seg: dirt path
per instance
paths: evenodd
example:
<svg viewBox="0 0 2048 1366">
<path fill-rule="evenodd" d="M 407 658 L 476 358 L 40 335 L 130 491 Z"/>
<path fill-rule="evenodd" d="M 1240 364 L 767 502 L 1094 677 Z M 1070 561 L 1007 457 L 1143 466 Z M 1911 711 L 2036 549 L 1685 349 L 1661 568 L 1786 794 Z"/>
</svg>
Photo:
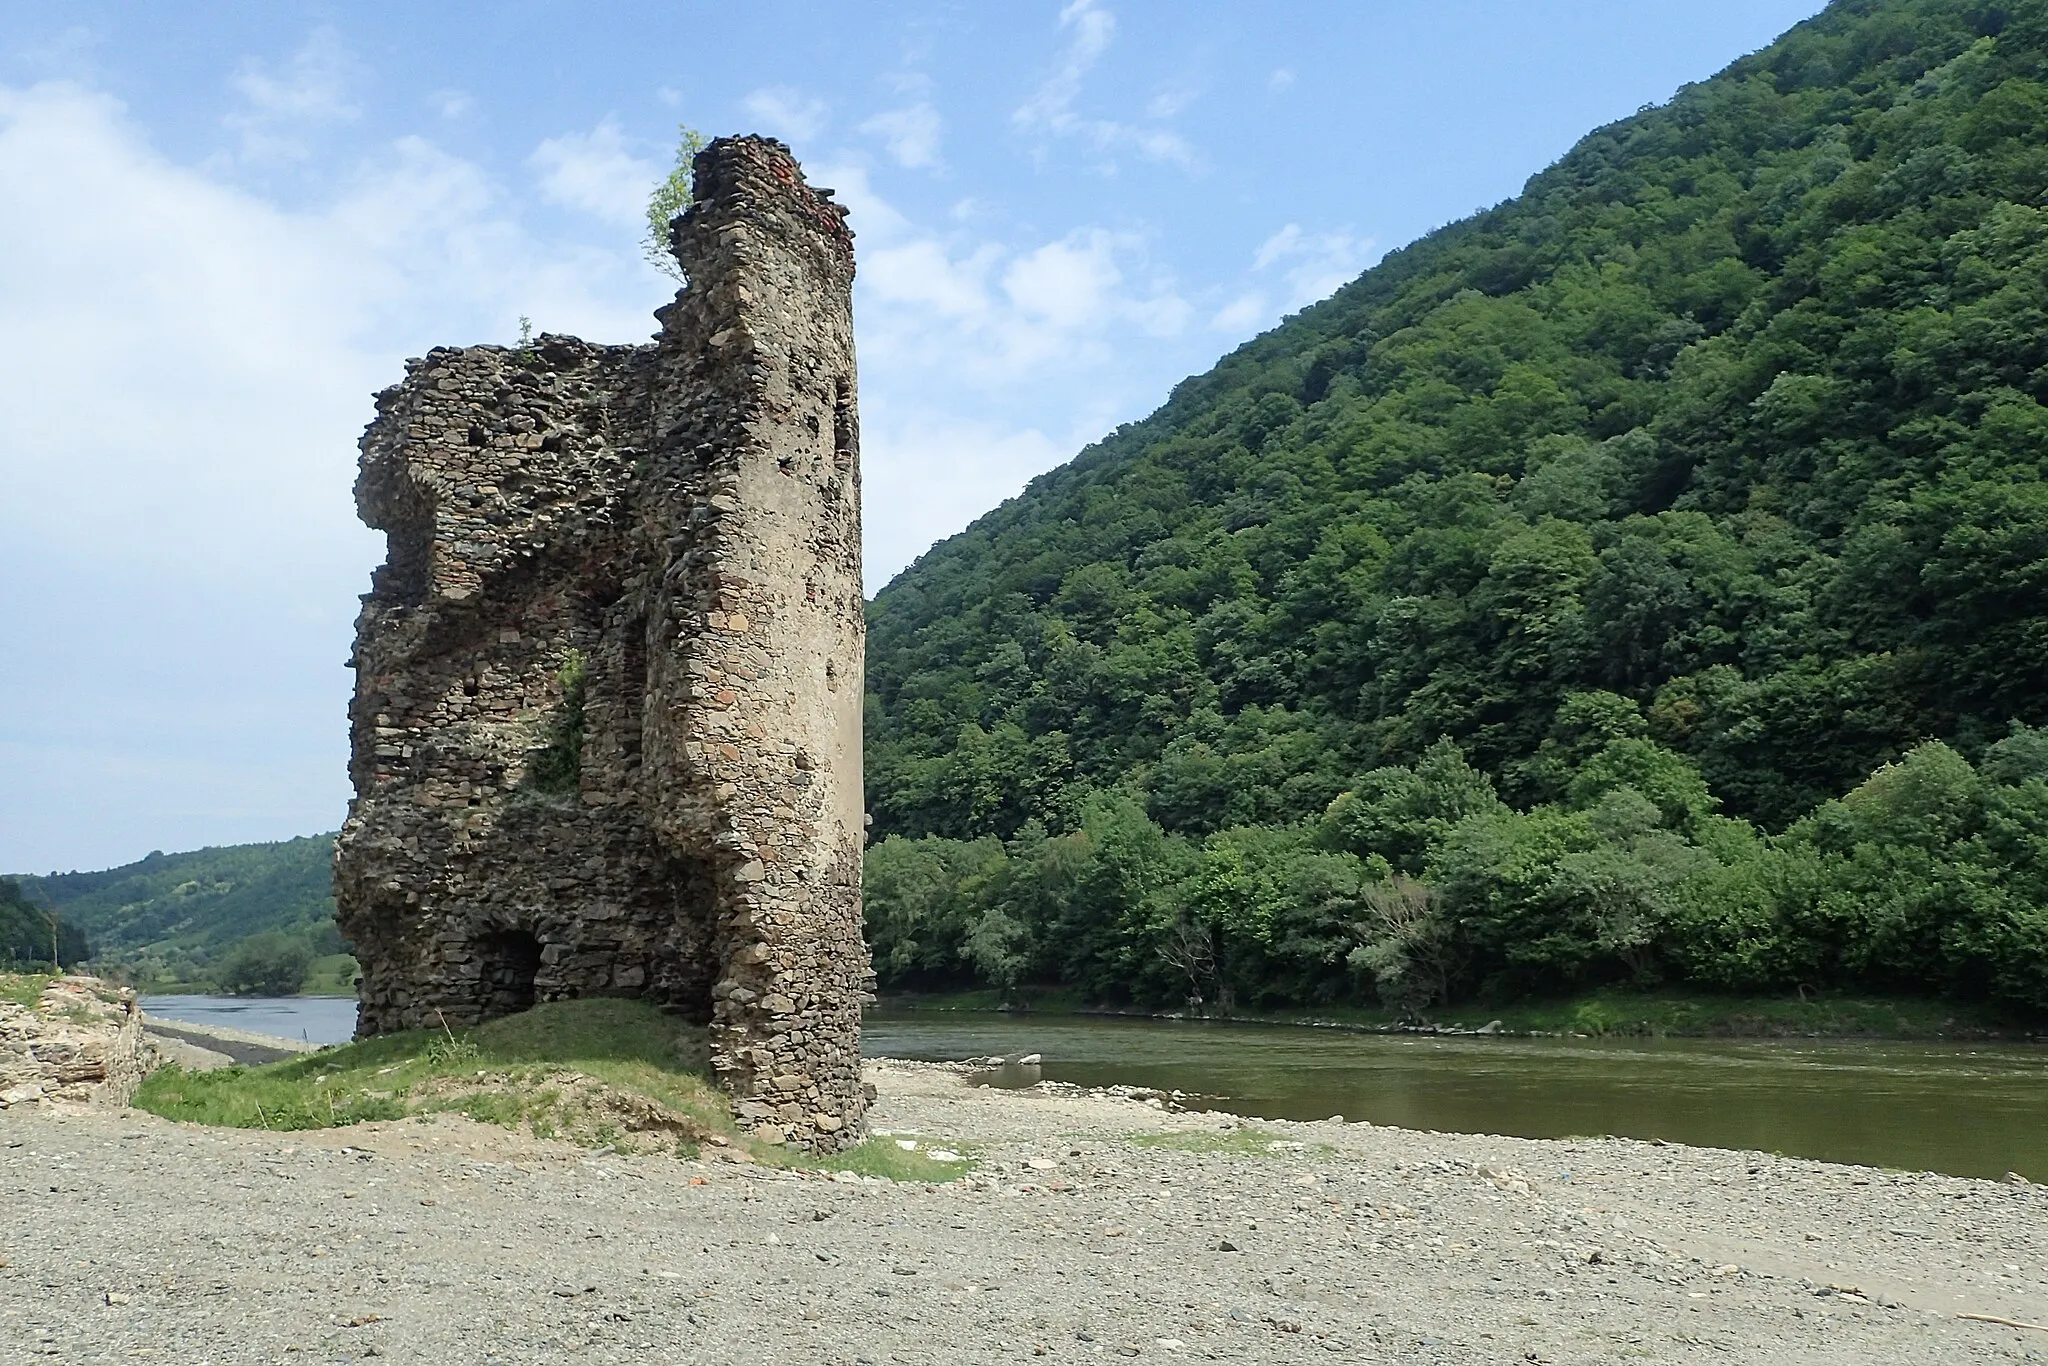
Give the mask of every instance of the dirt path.
<svg viewBox="0 0 2048 1366">
<path fill-rule="evenodd" d="M 878 1065 L 875 1123 L 915 1142 L 971 1149 L 980 1161 L 972 1178 L 938 1187 L 824 1179 L 665 1158 L 602 1156 L 446 1118 L 289 1135 L 185 1128 L 140 1115 L 7 1114 L 0 1125 L 0 1360 L 307 1362 L 377 1356 L 427 1363 L 498 1362 L 933 1363 L 1107 1359 L 1475 1363 L 2048 1361 L 2048 1333 L 1959 1320 L 1960 1310 L 2048 1322 L 2048 1191 L 2031 1188 L 1617 1140 L 1548 1142 L 1417 1133 L 1347 1124 L 1263 1125 L 1250 1137 L 1231 1116 L 1163 1113 L 1132 1100 L 971 1090 L 941 1067 Z M 1133 1143 L 1132 1135 L 1166 1133 L 1177 1143 L 1211 1151 Z"/>
</svg>

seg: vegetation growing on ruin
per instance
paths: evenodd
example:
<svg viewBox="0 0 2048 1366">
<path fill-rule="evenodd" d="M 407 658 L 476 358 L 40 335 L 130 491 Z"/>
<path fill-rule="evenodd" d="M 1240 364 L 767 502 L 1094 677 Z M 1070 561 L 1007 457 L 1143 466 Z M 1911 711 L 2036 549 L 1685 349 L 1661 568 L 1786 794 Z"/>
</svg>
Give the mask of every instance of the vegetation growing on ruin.
<svg viewBox="0 0 2048 1366">
<path fill-rule="evenodd" d="M 704 135 L 686 125 L 680 125 L 674 163 L 669 172 L 650 194 L 646 210 L 646 233 L 642 241 L 643 256 L 651 264 L 680 283 L 686 282 L 686 275 L 670 246 L 669 235 L 672 221 L 688 209 L 693 199 L 693 171 L 695 158 L 709 144 Z"/>
<path fill-rule="evenodd" d="M 730 1101 L 708 1078 L 704 1032 L 639 1001 L 602 998 L 551 1003 L 474 1028 L 414 1031 L 375 1038 L 260 1067 L 194 1072 L 163 1068 L 146 1080 L 133 1104 L 169 1119 L 229 1127 L 300 1131 L 444 1112 L 590 1146 L 610 1145 L 620 1152 L 668 1152 L 691 1157 L 708 1147 L 728 1149 L 754 1161 L 776 1165 L 813 1165 L 906 1179 L 945 1180 L 964 1173 L 969 1163 L 942 1163 L 877 1140 L 831 1159 L 818 1160 L 744 1136 L 731 1118 Z"/>
<path fill-rule="evenodd" d="M 32 1005 L 39 999 L 44 988 L 57 978 L 50 974 L 0 972 L 0 1001 L 26 1006 Z"/>
<path fill-rule="evenodd" d="M 554 795 L 573 794 L 579 789 L 582 750 L 586 731 L 585 700 L 587 681 L 587 659 L 581 651 L 570 650 L 555 679 L 561 699 L 549 723 L 544 743 L 530 757 L 526 771 L 527 785 L 535 791 Z"/>
<path fill-rule="evenodd" d="M 1841 0 L 1762 53 L 1588 138 L 1512 201 L 1431 235 L 1180 387 L 1156 415 L 1120 430 L 926 556 L 880 594 L 870 612 L 868 928 L 885 985 L 1062 982 L 1095 1000 L 1284 1006 L 1375 999 L 1415 1012 L 1451 1001 L 1676 983 L 1735 992 L 1919 991 L 2048 1011 L 2048 611 L 2048 5 L 2038 0 Z"/>
</svg>

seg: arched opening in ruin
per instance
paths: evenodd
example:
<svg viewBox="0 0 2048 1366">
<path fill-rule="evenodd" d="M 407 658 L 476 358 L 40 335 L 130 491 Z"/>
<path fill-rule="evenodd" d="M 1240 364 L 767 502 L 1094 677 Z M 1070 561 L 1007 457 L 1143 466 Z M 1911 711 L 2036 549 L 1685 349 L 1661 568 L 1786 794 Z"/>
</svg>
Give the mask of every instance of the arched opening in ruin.
<svg viewBox="0 0 2048 1366">
<path fill-rule="evenodd" d="M 542 947 L 537 935 L 523 929 L 487 933 L 477 944 L 482 967 L 482 1019 L 496 1018 L 530 1009 L 536 1002 L 536 981 L 542 961 Z"/>
</svg>

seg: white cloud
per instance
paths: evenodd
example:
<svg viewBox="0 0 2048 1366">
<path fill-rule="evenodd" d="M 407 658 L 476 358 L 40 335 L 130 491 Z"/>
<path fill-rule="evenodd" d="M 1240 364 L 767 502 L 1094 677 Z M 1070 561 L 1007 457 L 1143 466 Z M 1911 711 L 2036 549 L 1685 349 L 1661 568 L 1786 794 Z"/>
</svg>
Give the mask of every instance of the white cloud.
<svg viewBox="0 0 2048 1366">
<path fill-rule="evenodd" d="M 1159 120 L 1169 119 L 1175 117 L 1194 102 L 1198 93 L 1190 89 L 1173 89 L 1158 93 L 1147 102 L 1146 111 L 1148 117 Z"/>
<path fill-rule="evenodd" d="M 886 304 L 925 309 L 943 319 L 968 322 L 985 319 L 993 305 L 986 278 L 1000 251 L 995 244 L 983 244 L 958 261 L 948 256 L 944 245 L 937 238 L 923 237 L 895 245 L 880 247 L 868 253 L 860 271 L 868 293 Z"/>
<path fill-rule="evenodd" d="M 1240 336 L 1271 326 L 1279 317 L 1322 299 L 1360 274 L 1372 262 L 1374 242 L 1342 230 L 1308 234 L 1297 224 L 1288 223 L 1268 237 L 1253 252 L 1252 276 L 1264 278 L 1248 285 L 1215 312 L 1207 325 L 1213 331 Z"/>
<path fill-rule="evenodd" d="M 1347 229 L 1307 234 L 1296 224 L 1290 222 L 1262 243 L 1254 254 L 1254 271 L 1265 272 L 1278 268 L 1282 289 L 1281 308 L 1290 312 L 1323 298 L 1361 273 L 1374 260 L 1374 240 L 1355 236 Z"/>
<path fill-rule="evenodd" d="M 1094 0 L 1073 0 L 1060 11 L 1059 28 L 1069 36 L 1048 77 L 1012 115 L 1014 125 L 1027 132 L 1077 138 L 1104 155 L 1128 149 L 1146 159 L 1196 169 L 1199 160 L 1190 144 L 1176 132 L 1164 127 L 1134 125 L 1113 120 L 1085 117 L 1076 110 L 1085 78 L 1114 41 L 1116 23 L 1114 15 Z M 1182 96 L 1164 93 L 1151 103 L 1154 121 L 1170 117 L 1185 103 Z"/>
<path fill-rule="evenodd" d="M 1297 78 L 1295 73 L 1291 68 L 1282 67 L 1275 69 L 1269 74 L 1267 82 L 1269 89 L 1275 92 L 1286 90 L 1294 84 Z"/>
<path fill-rule="evenodd" d="M 526 164 L 537 174 L 543 197 L 551 203 L 589 213 L 605 221 L 623 225 L 637 225 L 643 220 L 650 191 L 663 175 L 653 162 L 633 156 L 626 148 L 623 134 L 617 123 L 608 117 L 588 134 L 567 134 L 540 142 Z"/>
<path fill-rule="evenodd" d="M 245 107 L 226 117 L 227 126 L 239 134 L 243 158 L 254 161 L 293 161 L 310 155 L 305 138 L 316 129 L 358 120 L 361 111 L 350 98 L 348 88 L 355 64 L 333 29 L 324 27 L 315 30 L 282 70 L 253 59 L 246 59 L 230 84 L 245 102 Z"/>
<path fill-rule="evenodd" d="M 1261 291 L 1253 290 L 1240 295 L 1217 311 L 1208 324 L 1212 330 L 1237 335 L 1253 330 L 1268 316 L 1267 296 Z"/>
<path fill-rule="evenodd" d="M 849 209 L 860 250 L 855 312 L 861 354 L 867 582 L 875 590 L 937 539 L 952 533 L 1130 413 L 1120 370 L 1135 336 L 1173 336 L 1185 330 L 1192 309 L 1151 261 L 1142 236 L 1086 226 L 1049 238 L 1010 243 L 988 233 L 971 205 L 955 205 L 934 224 L 915 222 L 878 194 L 863 166 L 844 163 L 814 166 L 812 183 L 833 185 Z M 1048 428 L 1047 412 L 1060 413 L 1063 430 Z"/>
<path fill-rule="evenodd" d="M 885 400 L 864 402 L 862 444 L 867 591 L 874 591 L 939 538 L 956 532 L 1009 497 L 1015 496 L 1032 477 L 1060 463 L 1087 436 L 1056 440 L 1034 426 L 1011 426 L 922 405 L 901 412 Z"/>
<path fill-rule="evenodd" d="M 1003 274 L 1004 291 L 1021 313 L 1062 328 L 1077 328 L 1104 314 L 1111 294 L 1124 279 L 1115 262 L 1115 238 L 1108 232 L 1097 229 L 1068 235 L 1064 240 L 1048 243 L 1017 258 Z"/>
<path fill-rule="evenodd" d="M 942 125 L 941 117 L 929 103 L 921 102 L 907 107 L 878 114 L 861 124 L 861 131 L 881 137 L 895 162 L 908 169 L 928 169 L 938 165 Z"/>
<path fill-rule="evenodd" d="M 524 230 L 504 189 L 479 167 L 413 138 L 380 149 L 323 204 L 291 212 L 153 149 L 117 101 L 72 84 L 0 87 L 0 277 L 0 402 L 10 421 L 0 452 L 0 636 L 15 644 L 0 660 L 0 867 L 102 866 L 146 851 L 333 829 L 345 798 L 345 640 L 380 539 L 355 523 L 350 487 L 371 393 L 402 376 L 402 359 L 436 344 L 510 338 L 522 312 L 546 328 L 623 341 L 649 333 L 650 283 L 630 254 L 547 245 Z"/>
<path fill-rule="evenodd" d="M 968 235 L 932 233 L 895 214 L 873 220 L 862 210 L 870 195 L 845 194 L 864 253 L 856 287 L 864 374 L 915 372 L 921 384 L 939 382 L 974 389 L 991 401 L 1025 396 L 1052 375 L 1079 377 L 1115 358 L 1115 336 L 1133 331 L 1156 337 L 1177 335 L 1191 312 L 1169 278 L 1147 269 L 1143 239 L 1089 227 L 1022 249 Z"/>
<path fill-rule="evenodd" d="M 438 112 L 442 118 L 452 120 L 463 118 L 475 108 L 475 100 L 469 93 L 455 89 L 437 90 L 431 97 Z"/>
<path fill-rule="evenodd" d="M 807 142 L 824 129 L 828 112 L 825 102 L 788 87 L 770 87 L 752 91 L 742 102 L 743 107 L 763 130 L 790 143 Z"/>
</svg>

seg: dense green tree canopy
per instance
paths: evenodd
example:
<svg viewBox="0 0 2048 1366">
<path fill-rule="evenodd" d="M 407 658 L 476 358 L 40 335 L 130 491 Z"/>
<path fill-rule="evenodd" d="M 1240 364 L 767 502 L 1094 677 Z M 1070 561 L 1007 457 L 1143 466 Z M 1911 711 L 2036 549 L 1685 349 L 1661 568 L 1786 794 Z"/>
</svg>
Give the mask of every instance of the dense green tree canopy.
<svg viewBox="0 0 2048 1366">
<path fill-rule="evenodd" d="M 29 901 L 16 881 L 0 877 L 0 966 L 50 962 L 54 955 L 66 967 L 91 957 L 91 945 L 82 928 L 60 916 L 53 927 L 50 916 Z"/>
<path fill-rule="evenodd" d="M 201 976 L 236 943 L 258 933 L 273 932 L 297 939 L 313 954 L 335 953 L 344 948 L 334 922 L 331 872 L 333 836 L 321 835 L 274 843 L 221 847 L 171 854 L 156 852 L 137 862 L 108 870 L 18 877 L 17 881 L 28 902 L 57 911 L 62 921 L 90 934 L 101 961 L 149 975 Z"/>
<path fill-rule="evenodd" d="M 1430 235 L 1179 388 L 1154 416 L 1118 431 L 925 556 L 879 594 L 870 611 L 868 776 L 881 916 L 916 917 L 886 879 L 980 908 L 953 942 L 876 927 L 886 976 L 1062 970 L 1096 989 L 1158 994 L 1191 951 L 1238 963 L 1242 989 L 1282 995 L 1389 985 L 1431 939 L 1401 940 L 1405 878 L 1437 916 L 1458 914 L 1465 980 L 1574 980 L 1615 972 L 1782 984 L 1833 973 L 2048 1000 L 1992 960 L 2044 931 L 1999 863 L 2039 840 L 2034 777 L 2008 781 L 2048 708 L 2048 0 L 1840 0 L 1768 49 L 1583 141 L 1514 200 Z M 1973 790 L 1949 836 L 1865 829 L 1896 786 Z M 1130 866 L 1102 873 L 1086 854 L 1113 835 Z"/>
</svg>

